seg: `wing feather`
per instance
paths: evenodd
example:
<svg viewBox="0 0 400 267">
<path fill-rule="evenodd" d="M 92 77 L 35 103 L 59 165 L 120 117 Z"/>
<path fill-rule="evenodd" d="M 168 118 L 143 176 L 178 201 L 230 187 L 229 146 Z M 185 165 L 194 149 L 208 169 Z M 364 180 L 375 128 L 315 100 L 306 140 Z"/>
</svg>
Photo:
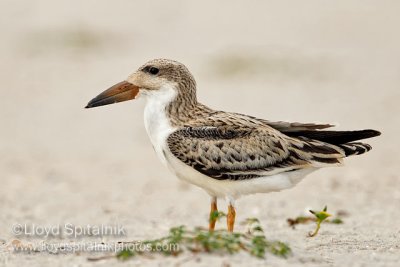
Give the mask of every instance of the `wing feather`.
<svg viewBox="0 0 400 267">
<path fill-rule="evenodd" d="M 335 146 L 307 138 L 297 139 L 289 137 L 269 127 L 236 127 L 232 125 L 226 125 L 217 127 L 200 126 L 196 127 L 185 127 L 172 133 L 167 140 L 168 146 L 173 155 L 186 164 L 208 176 L 220 180 L 240 180 L 260 177 L 307 167 L 330 164 L 338 164 L 344 156 L 344 150 Z"/>
</svg>

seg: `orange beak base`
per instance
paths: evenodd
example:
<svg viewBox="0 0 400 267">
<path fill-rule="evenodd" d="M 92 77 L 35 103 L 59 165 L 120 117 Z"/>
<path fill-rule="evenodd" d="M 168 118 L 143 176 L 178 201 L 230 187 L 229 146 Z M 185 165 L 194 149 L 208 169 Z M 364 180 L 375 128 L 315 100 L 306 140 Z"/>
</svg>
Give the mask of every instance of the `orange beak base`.
<svg viewBox="0 0 400 267">
<path fill-rule="evenodd" d="M 91 108 L 106 105 L 112 104 L 129 100 L 135 99 L 139 92 L 139 87 L 126 81 L 123 81 L 111 87 L 100 94 L 94 98 L 89 102 L 85 108 Z"/>
</svg>

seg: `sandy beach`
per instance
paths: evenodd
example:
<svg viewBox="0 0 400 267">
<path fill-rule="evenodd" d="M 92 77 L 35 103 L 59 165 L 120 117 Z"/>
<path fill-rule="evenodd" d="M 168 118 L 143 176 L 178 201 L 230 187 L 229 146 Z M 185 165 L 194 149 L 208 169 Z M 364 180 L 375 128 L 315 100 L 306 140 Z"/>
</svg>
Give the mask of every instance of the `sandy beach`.
<svg viewBox="0 0 400 267">
<path fill-rule="evenodd" d="M 399 3 L 394 1 L 295 2 L 283 1 L 267 1 L 250 3 L 246 1 L 165 1 L 140 3 L 135 1 L 16 1 L 2 0 L 0 4 L 0 95 L 1 99 L 0 112 L 1 133 L 0 144 L 0 266 L 369 266 L 400 266 L 400 191 L 399 162 L 400 66 Z M 348 158 L 344 167 L 323 169 L 312 174 L 294 188 L 282 192 L 244 197 L 237 202 L 237 221 L 242 221 L 249 217 L 259 217 L 268 239 L 286 242 L 294 252 L 289 258 L 283 259 L 270 255 L 261 260 L 244 253 L 230 256 L 186 253 L 178 257 L 138 258 L 123 262 L 113 258 L 90 262 L 89 257 L 111 255 L 107 252 L 55 252 L 43 250 L 29 253 L 15 253 L 9 248 L 19 240 L 21 244 L 88 243 L 93 242 L 109 244 L 119 241 L 138 241 L 165 235 L 171 227 L 179 225 L 206 226 L 209 206 L 209 196 L 201 189 L 180 181 L 157 159 L 143 125 L 143 99 L 89 110 L 83 109 L 88 101 L 110 86 L 122 80 L 144 63 L 152 58 L 170 58 L 182 62 L 191 70 L 197 81 L 199 100 L 213 108 L 243 113 L 275 121 L 319 122 L 336 124 L 339 130 L 374 129 L 382 131 L 382 136 L 367 141 L 374 149 L 363 156 Z M 63 227 L 67 224 L 77 226 L 121 225 L 125 232 L 120 236 L 83 236 L 15 234 L 15 229 L 39 227 Z M 321 209 L 325 204 L 332 213 L 345 210 L 344 224 L 324 224 L 319 235 L 314 238 L 307 237 L 307 233 L 313 230 L 313 224 L 300 225 L 293 229 L 288 226 L 286 219 L 306 214 L 308 209 Z M 226 208 L 225 201 L 218 203 L 222 210 Z M 225 222 L 221 221 L 216 228 L 225 228 Z M 237 231 L 243 230 L 243 225 L 237 224 Z"/>
</svg>

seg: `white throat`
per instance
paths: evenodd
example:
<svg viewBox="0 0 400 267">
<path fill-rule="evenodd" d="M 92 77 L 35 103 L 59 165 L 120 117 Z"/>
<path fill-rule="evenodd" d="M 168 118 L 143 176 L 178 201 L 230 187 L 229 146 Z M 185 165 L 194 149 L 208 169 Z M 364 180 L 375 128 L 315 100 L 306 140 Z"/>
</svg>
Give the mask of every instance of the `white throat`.
<svg viewBox="0 0 400 267">
<path fill-rule="evenodd" d="M 166 147 L 166 139 L 170 133 L 172 133 L 175 129 L 170 123 L 166 113 L 166 108 L 171 101 L 173 101 L 177 94 L 177 90 L 173 87 L 169 85 L 165 85 L 158 90 L 154 91 L 148 91 L 142 92 L 146 99 L 146 103 L 144 111 L 144 122 L 146 130 L 149 136 L 153 146 L 157 154 L 164 164 L 166 163 L 165 157 L 163 151 Z"/>
</svg>

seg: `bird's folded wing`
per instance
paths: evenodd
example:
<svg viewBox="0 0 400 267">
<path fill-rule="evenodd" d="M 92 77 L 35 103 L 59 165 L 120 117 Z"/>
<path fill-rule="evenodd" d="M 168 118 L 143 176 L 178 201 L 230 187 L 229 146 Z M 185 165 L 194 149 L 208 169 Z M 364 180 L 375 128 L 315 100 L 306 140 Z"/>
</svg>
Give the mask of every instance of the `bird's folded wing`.
<svg viewBox="0 0 400 267">
<path fill-rule="evenodd" d="M 261 128 L 225 126 L 227 127 L 185 127 L 171 134 L 167 140 L 168 146 L 172 154 L 180 160 L 205 175 L 220 180 L 241 180 L 271 175 L 282 172 L 314 166 L 340 163 L 344 155 L 343 151 L 336 146 L 313 140 L 290 138 L 279 132 L 269 128 Z"/>
<path fill-rule="evenodd" d="M 275 121 L 271 121 L 251 116 L 238 113 L 230 113 L 219 111 L 215 111 L 207 120 L 214 126 L 222 125 L 226 125 L 228 121 L 232 118 L 234 118 L 237 124 L 247 125 L 251 124 L 256 125 L 261 125 L 273 128 L 274 129 L 283 133 L 291 133 L 309 131 L 317 131 L 335 126 L 330 124 L 314 123 L 303 123 L 295 122 Z"/>
<path fill-rule="evenodd" d="M 275 122 L 261 119 L 257 119 L 259 120 L 265 124 L 281 132 L 286 133 L 302 131 L 315 130 L 319 130 L 334 127 L 334 125 L 329 124 L 309 123 L 290 122 L 278 121 Z"/>
</svg>

